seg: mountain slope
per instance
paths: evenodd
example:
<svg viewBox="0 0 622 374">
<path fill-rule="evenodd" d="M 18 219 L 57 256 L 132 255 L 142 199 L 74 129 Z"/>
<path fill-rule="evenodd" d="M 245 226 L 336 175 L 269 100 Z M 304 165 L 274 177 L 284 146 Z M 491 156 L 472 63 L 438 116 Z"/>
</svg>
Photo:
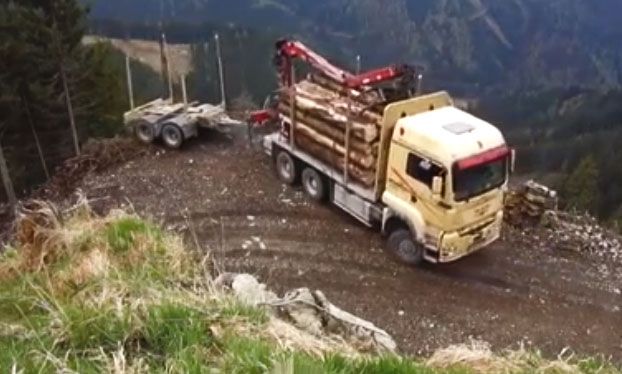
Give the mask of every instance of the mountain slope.
<svg viewBox="0 0 622 374">
<path fill-rule="evenodd" d="M 229 23 L 296 35 L 328 50 L 336 49 L 353 60 L 354 55 L 361 54 L 366 65 L 386 64 L 398 60 L 421 63 L 427 66 L 434 83 L 459 89 L 463 83 L 469 91 L 478 88 L 515 89 L 578 85 L 593 87 L 616 87 L 622 85 L 622 30 L 617 25 L 617 15 L 622 14 L 622 3 L 616 0 L 516 0 L 500 2 L 493 0 L 421 0 L 417 1 L 397 0 L 320 0 L 311 2 L 302 0 L 170 0 L 158 2 L 143 0 L 129 2 L 120 0 L 98 1 L 93 4 L 93 16 L 119 18 L 134 21 L 157 21 L 161 19 Z"/>
</svg>

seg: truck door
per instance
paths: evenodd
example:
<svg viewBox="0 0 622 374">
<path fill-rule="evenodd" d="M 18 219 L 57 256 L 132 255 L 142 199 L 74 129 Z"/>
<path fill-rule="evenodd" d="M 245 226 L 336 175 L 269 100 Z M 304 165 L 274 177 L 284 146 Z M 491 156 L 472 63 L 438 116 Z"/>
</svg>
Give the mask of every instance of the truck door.
<svg viewBox="0 0 622 374">
<path fill-rule="evenodd" d="M 443 167 L 436 163 L 424 157 L 418 155 L 409 151 L 406 162 L 406 172 L 409 183 L 411 192 L 411 203 L 417 203 L 419 199 L 432 200 L 432 188 L 433 178 L 437 176 L 444 177 L 445 173 Z M 445 182 L 444 180 L 442 196 L 445 197 Z"/>
</svg>

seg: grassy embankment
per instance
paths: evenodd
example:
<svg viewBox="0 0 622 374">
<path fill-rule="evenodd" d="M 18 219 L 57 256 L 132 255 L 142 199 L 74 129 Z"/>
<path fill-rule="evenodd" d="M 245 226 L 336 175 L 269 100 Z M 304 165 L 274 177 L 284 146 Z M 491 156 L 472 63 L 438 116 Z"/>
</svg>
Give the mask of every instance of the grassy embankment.
<svg viewBox="0 0 622 374">
<path fill-rule="evenodd" d="M 0 258 L 0 372 L 5 373 L 237 373 L 330 373 L 339 374 L 492 373 L 620 373 L 593 360 L 547 361 L 535 353 L 509 352 L 502 356 L 492 355 L 489 351 L 456 347 L 440 351 L 429 360 L 393 356 L 351 355 L 352 347 L 321 352 L 306 349 L 305 342 L 284 342 L 270 326 L 275 317 L 267 310 L 244 305 L 231 296 L 214 288 L 206 259 L 185 248 L 181 239 L 131 214 L 114 212 L 105 217 L 95 217 L 84 202 L 68 213 L 58 213 L 51 205 L 39 204 L 18 223 L 15 248 L 8 248 Z"/>
</svg>

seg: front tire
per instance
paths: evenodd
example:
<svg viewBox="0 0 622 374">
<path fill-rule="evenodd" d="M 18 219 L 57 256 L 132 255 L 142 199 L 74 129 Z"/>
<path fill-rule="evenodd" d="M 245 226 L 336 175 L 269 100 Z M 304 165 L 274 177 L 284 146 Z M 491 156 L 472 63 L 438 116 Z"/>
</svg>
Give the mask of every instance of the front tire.
<svg viewBox="0 0 622 374">
<path fill-rule="evenodd" d="M 162 140 L 166 146 L 172 149 L 179 149 L 182 145 L 184 141 L 184 136 L 182 131 L 177 125 L 173 124 L 166 124 L 162 129 Z"/>
<path fill-rule="evenodd" d="M 387 242 L 388 247 L 391 251 L 400 261 L 413 266 L 417 266 L 421 264 L 423 260 L 423 246 L 414 240 L 410 230 L 403 228 L 398 228 L 389 235 Z"/>
<path fill-rule="evenodd" d="M 280 180 L 290 185 L 296 184 L 295 183 L 298 178 L 298 172 L 296 163 L 292 156 L 286 151 L 280 150 L 276 156 L 275 161 L 275 165 L 278 176 Z"/>
<path fill-rule="evenodd" d="M 310 167 L 308 167 L 303 170 L 302 177 L 302 185 L 304 190 L 309 197 L 316 201 L 323 201 L 326 196 L 326 189 L 327 191 L 325 180 L 321 174 L 317 171 Z"/>
</svg>

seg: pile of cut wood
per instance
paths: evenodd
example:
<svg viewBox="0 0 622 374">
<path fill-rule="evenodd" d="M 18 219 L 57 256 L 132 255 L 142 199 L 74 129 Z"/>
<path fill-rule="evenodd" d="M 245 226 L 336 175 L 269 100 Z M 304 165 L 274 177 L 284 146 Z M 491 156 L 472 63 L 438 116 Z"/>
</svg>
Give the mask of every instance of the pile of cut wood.
<svg viewBox="0 0 622 374">
<path fill-rule="evenodd" d="M 544 220 L 548 217 L 546 213 L 550 211 L 557 211 L 558 201 L 557 192 L 539 183 L 530 180 L 522 185 L 519 189 L 509 191 L 506 195 L 505 202 L 505 219 L 514 225 L 520 225 L 523 221 Z"/>
<path fill-rule="evenodd" d="M 290 89 L 282 90 L 278 109 L 288 127 L 294 122 L 294 138 L 296 146 L 335 168 L 343 173 L 347 163 L 349 177 L 367 187 L 373 186 L 376 172 L 383 107 L 377 94 L 373 91 L 363 92 L 347 88 L 321 75 L 311 75 L 306 79 L 297 83 Z M 289 136 L 289 129 L 285 135 Z"/>
</svg>

